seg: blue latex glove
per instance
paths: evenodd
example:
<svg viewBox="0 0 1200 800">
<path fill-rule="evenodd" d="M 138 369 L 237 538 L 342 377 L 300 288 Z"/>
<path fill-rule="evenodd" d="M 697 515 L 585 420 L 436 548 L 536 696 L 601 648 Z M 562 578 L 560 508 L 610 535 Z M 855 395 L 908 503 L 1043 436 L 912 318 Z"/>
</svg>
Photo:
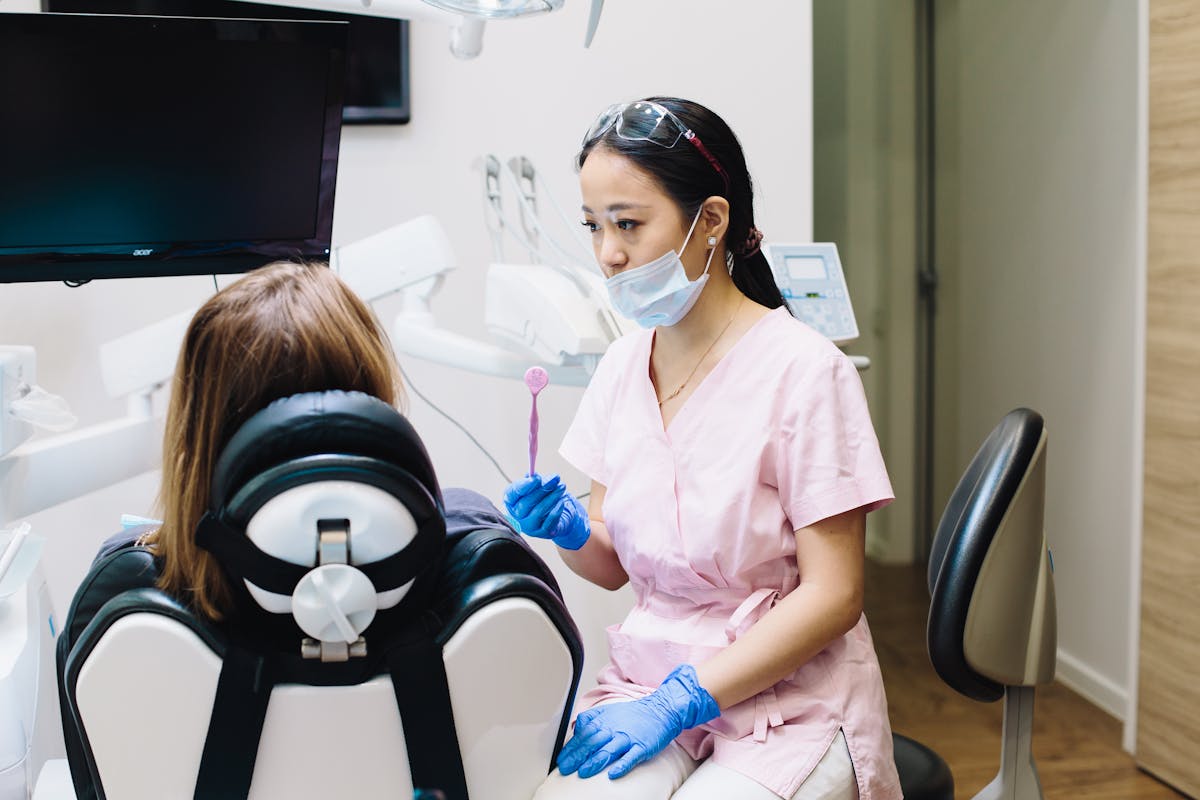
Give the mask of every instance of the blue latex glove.
<svg viewBox="0 0 1200 800">
<path fill-rule="evenodd" d="M 641 763 L 655 756 L 682 732 L 719 716 L 720 710 L 712 696 L 699 684 L 693 666 L 684 664 L 672 671 L 658 688 L 648 696 L 634 701 L 607 704 L 583 712 L 577 718 L 573 735 L 560 752 L 557 762 L 560 772 L 565 776 L 577 770 L 581 778 L 590 778 L 612 763 L 608 773 L 610 779 L 620 778 Z"/>
<path fill-rule="evenodd" d="M 504 501 L 509 520 L 517 531 L 533 537 L 551 539 L 557 546 L 574 551 L 580 549 L 590 536 L 590 525 L 587 512 L 583 505 L 569 493 L 557 474 L 547 478 L 535 473 L 511 484 L 506 491 Z"/>
</svg>

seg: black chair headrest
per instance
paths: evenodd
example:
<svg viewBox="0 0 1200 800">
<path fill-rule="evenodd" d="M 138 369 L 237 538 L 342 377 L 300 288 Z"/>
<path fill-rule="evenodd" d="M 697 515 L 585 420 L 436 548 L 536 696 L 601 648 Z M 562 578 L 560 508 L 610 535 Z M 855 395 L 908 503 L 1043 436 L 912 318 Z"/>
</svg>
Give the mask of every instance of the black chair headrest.
<svg viewBox="0 0 1200 800">
<path fill-rule="evenodd" d="M 363 393 L 332 390 L 299 394 L 276 400 L 247 420 L 230 439 L 217 461 L 211 485 L 210 507 L 217 510 L 225 507 L 236 491 L 254 474 L 290 460 L 318 454 L 333 453 L 374 458 L 394 465 L 415 477 L 441 507 L 441 494 L 428 453 L 412 425 L 393 407 L 379 399 Z"/>
<path fill-rule="evenodd" d="M 400 624 L 427 601 L 445 546 L 445 520 L 441 494 L 427 451 L 409 422 L 396 409 L 377 398 L 358 392 L 327 391 L 299 394 L 277 400 L 251 417 L 236 431 L 220 455 L 213 473 L 209 511 L 196 527 L 196 543 L 216 557 L 233 590 L 239 627 L 267 634 L 264 641 L 287 642 L 301 637 L 295 620 L 277 605 L 303 589 L 310 574 L 319 569 L 357 584 L 358 599 L 343 607 L 339 598 L 337 615 L 352 607 L 364 612 L 354 627 Z M 320 562 L 288 560 L 260 549 L 247 534 L 247 528 L 263 506 L 293 489 L 318 486 L 326 481 L 347 481 L 372 487 L 397 500 L 412 518 L 389 529 L 383 516 L 358 508 L 376 527 L 383 524 L 402 542 L 411 535 L 406 545 L 377 560 L 345 567 L 320 566 Z M 256 598 L 244 582 L 282 599 Z M 277 527 L 274 542 L 289 541 L 290 529 Z M 355 549 L 353 531 L 347 527 L 346 554 Z M 346 512 L 333 514 L 350 518 L 356 505 L 347 496 Z M 321 608 L 333 608 L 325 591 Z M 368 606 L 377 601 L 378 617 Z M 315 536 L 315 530 L 305 529 L 302 535 Z"/>
</svg>

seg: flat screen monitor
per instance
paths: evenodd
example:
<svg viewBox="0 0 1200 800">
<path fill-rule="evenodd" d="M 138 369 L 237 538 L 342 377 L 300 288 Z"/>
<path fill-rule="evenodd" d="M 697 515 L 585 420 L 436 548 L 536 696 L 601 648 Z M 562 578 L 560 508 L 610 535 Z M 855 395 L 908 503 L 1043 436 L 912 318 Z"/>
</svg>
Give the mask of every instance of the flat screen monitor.
<svg viewBox="0 0 1200 800">
<path fill-rule="evenodd" d="M 347 124 L 407 124 L 411 117 L 409 62 L 409 21 L 374 16 L 337 13 L 230 0 L 41 0 L 42 10 L 54 12 L 96 13 L 108 14 L 271 19 L 311 19 L 346 22 L 349 26 L 347 46 L 343 122 Z"/>
<path fill-rule="evenodd" d="M 0 13 L 0 282 L 10 282 L 242 272 L 278 258 L 326 259 L 330 248 L 341 117 L 346 24 L 331 22 Z"/>
</svg>

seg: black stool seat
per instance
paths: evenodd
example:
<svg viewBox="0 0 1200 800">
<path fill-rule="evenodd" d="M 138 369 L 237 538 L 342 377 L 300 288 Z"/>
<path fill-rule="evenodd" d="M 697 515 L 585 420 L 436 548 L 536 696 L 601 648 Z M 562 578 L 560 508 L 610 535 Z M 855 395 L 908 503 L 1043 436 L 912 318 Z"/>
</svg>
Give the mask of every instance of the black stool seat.
<svg viewBox="0 0 1200 800">
<path fill-rule="evenodd" d="M 954 784 L 952 775 L 946 762 L 931 749 L 905 736 L 893 733 L 894 758 L 899 774 L 903 796 L 907 800 L 954 800 Z"/>
</svg>

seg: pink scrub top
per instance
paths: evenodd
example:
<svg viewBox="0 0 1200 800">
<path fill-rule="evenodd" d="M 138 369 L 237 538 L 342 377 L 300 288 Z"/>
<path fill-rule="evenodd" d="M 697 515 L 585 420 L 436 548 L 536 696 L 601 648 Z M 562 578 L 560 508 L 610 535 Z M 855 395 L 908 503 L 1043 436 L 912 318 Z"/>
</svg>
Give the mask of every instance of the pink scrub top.
<svg viewBox="0 0 1200 800">
<path fill-rule="evenodd" d="M 602 516 L 635 595 L 635 606 L 621 624 L 608 627 L 610 662 L 598 675 L 598 686 L 580 697 L 577 712 L 611 699 L 633 699 L 649 693 L 680 663 L 701 664 L 735 639 L 800 583 L 794 531 L 848 510 L 881 508 L 894 498 L 854 364 L 828 340 L 780 307 L 757 321 L 694 390 L 665 431 L 648 369 L 654 331 L 636 331 L 611 345 L 594 374 L 559 451 L 570 463 L 607 488 Z M 786 799 L 794 795 L 841 728 L 854 766 L 861 800 L 901 798 L 880 671 L 865 616 L 856 626 L 775 686 L 724 710 L 719 718 L 683 733 L 676 741 L 695 759 L 708 759 L 746 775 Z"/>
</svg>

